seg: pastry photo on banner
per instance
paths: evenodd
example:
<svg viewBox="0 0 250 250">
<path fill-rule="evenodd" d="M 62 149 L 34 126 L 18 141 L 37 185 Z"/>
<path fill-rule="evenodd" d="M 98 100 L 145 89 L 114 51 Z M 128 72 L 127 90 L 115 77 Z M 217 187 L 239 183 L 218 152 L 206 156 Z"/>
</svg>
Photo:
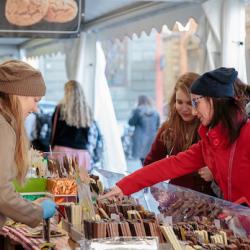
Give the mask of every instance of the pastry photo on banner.
<svg viewBox="0 0 250 250">
<path fill-rule="evenodd" d="M 0 33 L 6 33 L 10 36 L 20 34 L 20 36 L 43 37 L 53 36 L 56 37 L 64 36 L 64 37 L 77 35 L 79 32 L 83 8 L 81 0 L 5 0 L 3 5 L 1 3 L 0 12 Z"/>
</svg>

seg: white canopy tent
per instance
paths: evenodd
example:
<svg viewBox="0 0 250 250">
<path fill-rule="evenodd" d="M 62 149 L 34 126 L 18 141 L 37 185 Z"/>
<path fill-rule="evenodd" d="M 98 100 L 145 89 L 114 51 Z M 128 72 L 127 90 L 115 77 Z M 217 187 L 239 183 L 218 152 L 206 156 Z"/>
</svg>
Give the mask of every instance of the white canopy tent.
<svg viewBox="0 0 250 250">
<path fill-rule="evenodd" d="M 145 5 L 137 7 L 133 9 L 129 10 L 125 10 L 107 17 L 86 24 L 84 28 L 88 30 L 91 29 L 91 31 L 96 33 L 98 40 L 113 39 L 122 39 L 126 36 L 131 38 L 135 35 L 140 36 L 142 32 L 149 34 L 154 29 L 161 33 L 163 25 L 167 25 L 171 30 L 177 21 L 185 25 L 189 20 L 191 16 L 198 22 L 203 14 L 202 8 L 202 4 L 204 0 L 199 1 L 171 1 L 151 2 Z"/>
<path fill-rule="evenodd" d="M 205 57 L 204 55 L 203 71 L 210 70 L 220 66 L 233 67 L 237 69 L 239 73 L 239 77 L 244 81 L 247 82 L 246 72 L 245 51 L 245 2 L 238 0 L 209 0 L 202 4 L 203 13 L 204 13 L 199 22 L 199 30 L 197 33 L 201 40 L 204 47 Z"/>
<path fill-rule="evenodd" d="M 104 140 L 104 162 L 103 166 L 105 170 L 121 173 L 125 173 L 127 169 L 125 158 L 123 151 L 113 106 L 105 74 L 105 58 L 102 50 L 100 44 L 97 43 L 95 36 L 89 35 L 82 33 L 79 39 L 74 40 L 74 43 L 68 44 L 66 52 L 66 61 L 68 72 L 68 77 L 72 79 L 76 79 L 81 82 L 88 101 L 93 111 L 94 117 L 100 127 Z"/>
<path fill-rule="evenodd" d="M 122 9 L 119 13 L 115 12 L 93 20 L 88 21 L 83 28 L 96 34 L 96 40 L 115 39 L 122 39 L 126 36 L 132 38 L 133 35 L 140 36 L 143 31 L 148 34 L 154 29 L 160 32 L 164 24 L 171 29 L 177 21 L 185 25 L 192 16 L 200 26 L 197 34 L 200 38 L 205 52 L 203 66 L 203 71 L 209 70 L 219 66 L 234 67 L 239 71 L 239 75 L 242 80 L 246 81 L 245 59 L 245 6 L 248 1 L 236 0 L 201 0 L 177 1 L 166 0 L 164 1 L 155 1 L 151 2 L 143 1 L 144 5 L 135 6 L 134 8 Z M 90 2 L 94 5 L 98 2 L 92 1 Z"/>
<path fill-rule="evenodd" d="M 105 146 L 108 150 L 112 148 L 112 153 L 109 152 L 106 156 L 106 169 L 112 170 L 118 172 L 124 172 L 126 168 L 124 155 L 122 153 L 121 143 L 119 140 L 113 141 L 109 138 L 119 138 L 111 99 L 104 76 L 103 60 L 101 49 L 97 43 L 98 40 L 111 39 L 122 39 L 126 36 L 131 38 L 135 33 L 138 37 L 143 32 L 150 33 L 153 28 L 159 31 L 161 31 L 163 25 L 167 25 L 171 29 L 177 20 L 185 26 L 190 17 L 193 17 L 199 25 L 199 29 L 197 34 L 200 38 L 204 53 L 203 68 L 203 72 L 221 66 L 234 67 L 239 71 L 239 75 L 242 80 L 246 81 L 245 48 L 245 18 L 244 14 L 246 1 L 238 0 L 188 0 L 184 1 L 174 0 L 156 1 L 122 0 L 85 0 L 85 8 L 84 19 L 82 22 L 82 32 L 79 38 L 58 40 L 50 39 L 27 41 L 18 44 L 18 49 L 24 57 L 39 56 L 45 53 L 55 53 L 59 51 L 66 51 L 66 61 L 68 77 L 76 79 L 83 83 L 84 90 L 94 112 L 95 117 L 101 125 L 101 129 L 104 133 L 104 138 L 108 144 Z"/>
<path fill-rule="evenodd" d="M 139 7 L 130 12 L 126 11 L 101 19 L 90 22 L 84 27 L 87 37 L 91 36 L 92 45 L 91 46 L 94 55 L 92 65 L 95 65 L 95 79 L 92 94 L 92 102 L 96 115 L 97 120 L 102 124 L 108 142 L 107 148 L 112 149 L 112 154 L 108 157 L 108 161 L 107 169 L 115 171 L 122 172 L 127 168 L 124 165 L 124 157 L 121 152 L 122 150 L 120 142 L 110 140 L 110 138 L 119 138 L 118 131 L 115 129 L 116 125 L 115 116 L 111 115 L 107 116 L 103 115 L 105 109 L 105 114 L 113 114 L 113 107 L 110 105 L 111 99 L 106 87 L 106 82 L 103 68 L 99 68 L 100 59 L 93 47 L 94 40 L 113 39 L 122 39 L 126 36 L 132 37 L 135 33 L 138 37 L 143 32 L 149 33 L 154 28 L 160 31 L 164 24 L 171 28 L 177 20 L 185 25 L 189 18 L 193 17 L 199 25 L 199 30 L 197 34 L 200 36 L 204 50 L 204 56 L 203 71 L 209 70 L 219 66 L 234 67 L 239 71 L 239 75 L 244 82 L 246 78 L 244 49 L 245 33 L 245 20 L 244 16 L 245 4 L 242 0 L 211 0 L 207 1 L 184 1 L 180 4 L 175 1 L 166 1 L 166 3 L 152 3 L 142 8 Z M 80 55 L 84 57 L 87 48 L 89 54 L 90 45 L 86 43 L 85 51 L 81 51 Z M 84 69 L 78 64 L 81 69 L 90 72 L 89 66 L 84 65 Z M 100 89 L 105 89 L 105 95 L 104 97 Z M 82 72 L 82 77 L 86 78 L 87 74 Z M 99 44 L 97 51 L 101 54 Z M 99 70 L 102 71 L 99 76 Z"/>
</svg>

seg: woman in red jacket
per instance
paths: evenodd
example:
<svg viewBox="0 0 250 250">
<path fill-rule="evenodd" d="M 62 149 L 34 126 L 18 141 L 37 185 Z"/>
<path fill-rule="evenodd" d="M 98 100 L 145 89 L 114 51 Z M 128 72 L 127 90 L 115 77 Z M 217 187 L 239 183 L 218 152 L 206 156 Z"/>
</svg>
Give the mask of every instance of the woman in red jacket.
<svg viewBox="0 0 250 250">
<path fill-rule="evenodd" d="M 103 198 L 120 195 L 128 195 L 138 191 L 141 189 L 165 180 L 181 176 L 196 171 L 205 166 L 209 167 L 223 194 L 224 199 L 235 201 L 243 197 L 250 201 L 250 190 L 249 186 L 250 172 L 250 124 L 247 120 L 246 114 L 243 103 L 239 99 L 234 97 L 234 83 L 237 78 L 237 71 L 232 68 L 218 68 L 218 69 L 205 73 L 194 82 L 191 87 L 191 95 L 193 110 L 193 114 L 197 116 L 201 123 L 199 130 L 199 134 L 201 139 L 198 143 L 194 144 L 187 150 L 169 158 L 165 158 L 135 172 L 119 181 L 115 187 Z"/>
<path fill-rule="evenodd" d="M 189 148 L 190 146 L 198 141 L 198 133 L 199 121 L 192 113 L 192 108 L 190 96 L 190 89 L 191 85 L 199 76 L 197 73 L 189 72 L 180 76 L 175 85 L 175 87 L 169 103 L 169 115 L 167 121 L 165 121 L 159 130 L 149 152 L 144 161 L 143 166 L 148 165 L 154 162 L 169 156 L 174 155 Z M 202 177 L 196 172 L 192 173 L 176 178 L 170 180 L 170 183 L 173 184 L 188 188 L 211 195 L 215 195 L 214 194 L 211 188 L 211 181 L 213 177 L 210 171 L 206 166 L 200 170 Z"/>
</svg>

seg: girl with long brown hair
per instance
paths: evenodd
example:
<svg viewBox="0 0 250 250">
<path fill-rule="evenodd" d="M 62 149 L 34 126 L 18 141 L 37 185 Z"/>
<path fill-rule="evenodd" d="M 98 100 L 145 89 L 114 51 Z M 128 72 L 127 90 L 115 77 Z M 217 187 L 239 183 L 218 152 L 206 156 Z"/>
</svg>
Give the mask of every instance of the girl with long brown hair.
<svg viewBox="0 0 250 250">
<path fill-rule="evenodd" d="M 198 119 L 192 114 L 192 110 L 190 94 L 190 86 L 199 76 L 197 73 L 189 72 L 180 76 L 175 85 L 174 90 L 169 103 L 169 117 L 163 124 L 159 130 L 150 151 L 146 157 L 144 162 L 144 166 L 171 155 L 175 155 L 180 152 L 185 150 L 198 141 L 198 135 L 197 131 L 200 123 Z M 170 183 L 188 188 L 211 195 L 213 192 L 211 188 L 211 184 L 212 176 L 210 171 L 206 167 L 200 170 L 200 174 L 196 172 L 176 178 L 170 180 Z"/>
<path fill-rule="evenodd" d="M 23 62 L 15 60 L 11 60 L 4 63 L 0 64 L 0 162 L 0 169 L 1 173 L 0 178 L 0 227 L 3 225 L 7 217 L 19 222 L 26 224 L 32 227 L 37 226 L 43 218 L 47 219 L 53 216 L 55 212 L 55 203 L 50 200 L 43 200 L 40 205 L 34 204 L 22 198 L 19 194 L 15 192 L 12 182 L 15 178 L 21 184 L 23 183 L 27 172 L 29 163 L 28 154 L 29 143 L 24 128 L 24 120 L 31 112 L 37 112 L 37 105 L 41 98 L 45 93 L 45 84 L 40 72 Z"/>
</svg>

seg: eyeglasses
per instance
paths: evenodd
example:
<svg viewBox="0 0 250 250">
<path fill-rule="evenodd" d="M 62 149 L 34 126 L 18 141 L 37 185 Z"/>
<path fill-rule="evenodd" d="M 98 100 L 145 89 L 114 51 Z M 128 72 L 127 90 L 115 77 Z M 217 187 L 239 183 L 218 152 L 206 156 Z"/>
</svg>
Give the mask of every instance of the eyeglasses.
<svg viewBox="0 0 250 250">
<path fill-rule="evenodd" d="M 200 97 L 195 98 L 191 100 L 192 106 L 193 108 L 197 108 L 199 101 L 197 101 L 201 99 L 205 97 L 204 96 L 200 96 Z"/>
</svg>

